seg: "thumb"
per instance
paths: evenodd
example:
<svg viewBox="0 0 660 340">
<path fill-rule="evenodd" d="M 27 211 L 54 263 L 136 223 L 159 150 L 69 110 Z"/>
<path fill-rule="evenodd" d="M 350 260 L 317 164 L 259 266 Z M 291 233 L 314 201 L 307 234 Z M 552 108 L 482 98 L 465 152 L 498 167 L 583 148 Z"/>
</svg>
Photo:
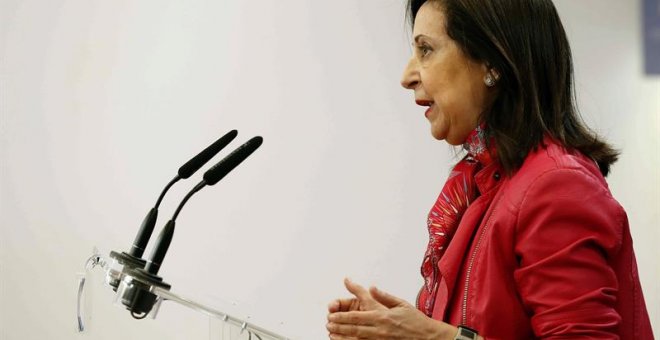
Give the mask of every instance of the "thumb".
<svg viewBox="0 0 660 340">
<path fill-rule="evenodd" d="M 365 288 L 349 279 L 350 278 L 345 278 L 344 280 L 344 284 L 348 291 L 358 298 L 358 299 L 362 301 L 366 301 L 370 300 L 370 294 Z"/>
<path fill-rule="evenodd" d="M 360 302 L 360 310 L 375 310 L 388 309 L 372 297 L 369 291 L 360 285 L 346 278 L 344 282 L 346 287 Z"/>
<path fill-rule="evenodd" d="M 388 308 L 392 308 L 406 304 L 406 301 L 381 290 L 375 287 L 371 287 L 370 290 L 371 295 L 374 299 Z"/>
</svg>

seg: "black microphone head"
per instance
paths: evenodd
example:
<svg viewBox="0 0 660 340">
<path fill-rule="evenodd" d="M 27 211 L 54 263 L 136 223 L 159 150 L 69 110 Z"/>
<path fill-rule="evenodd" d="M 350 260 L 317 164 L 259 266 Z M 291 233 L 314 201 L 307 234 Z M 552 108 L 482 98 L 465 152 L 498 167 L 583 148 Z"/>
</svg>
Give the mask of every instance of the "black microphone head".
<svg viewBox="0 0 660 340">
<path fill-rule="evenodd" d="M 205 172 L 203 177 L 204 181 L 207 185 L 214 185 L 224 177 L 254 152 L 258 148 L 260 147 L 263 141 L 263 137 L 257 136 L 251 139 L 242 145 L 211 168 Z"/>
<path fill-rule="evenodd" d="M 179 177 L 185 179 L 189 177 L 193 174 L 198 170 L 207 162 L 221 150 L 231 142 L 237 135 L 237 130 L 232 130 L 226 134 L 215 142 L 202 151 L 178 169 L 178 173 Z"/>
</svg>

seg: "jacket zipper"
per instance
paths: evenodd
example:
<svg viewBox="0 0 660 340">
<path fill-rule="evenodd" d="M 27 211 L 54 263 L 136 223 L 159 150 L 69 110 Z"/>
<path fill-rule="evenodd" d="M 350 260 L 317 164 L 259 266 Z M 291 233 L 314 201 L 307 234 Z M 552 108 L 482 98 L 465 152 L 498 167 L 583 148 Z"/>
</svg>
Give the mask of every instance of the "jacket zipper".
<svg viewBox="0 0 660 340">
<path fill-rule="evenodd" d="M 467 307 L 469 286 L 471 275 L 471 273 L 477 253 L 480 247 L 481 242 L 489 225 L 490 219 L 493 215 L 497 207 L 497 203 L 499 203 L 499 197 L 498 200 L 494 202 L 494 207 L 495 207 L 487 219 L 483 229 L 482 229 L 474 249 L 470 257 L 470 261 L 466 272 L 466 276 L 464 288 L 463 293 L 462 309 L 461 314 L 462 318 L 462 325 L 467 325 Z"/>
</svg>

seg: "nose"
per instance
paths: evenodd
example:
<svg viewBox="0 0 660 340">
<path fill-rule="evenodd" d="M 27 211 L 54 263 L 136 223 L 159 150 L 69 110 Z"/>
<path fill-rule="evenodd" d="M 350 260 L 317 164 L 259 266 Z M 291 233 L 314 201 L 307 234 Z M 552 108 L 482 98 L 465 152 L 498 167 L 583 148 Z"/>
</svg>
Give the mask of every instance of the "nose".
<svg viewBox="0 0 660 340">
<path fill-rule="evenodd" d="M 411 57 L 408 62 L 404 70 L 403 75 L 401 80 L 401 84 L 404 88 L 409 89 L 414 89 L 418 86 L 420 82 L 419 73 L 417 69 L 417 63 L 415 58 Z"/>
</svg>

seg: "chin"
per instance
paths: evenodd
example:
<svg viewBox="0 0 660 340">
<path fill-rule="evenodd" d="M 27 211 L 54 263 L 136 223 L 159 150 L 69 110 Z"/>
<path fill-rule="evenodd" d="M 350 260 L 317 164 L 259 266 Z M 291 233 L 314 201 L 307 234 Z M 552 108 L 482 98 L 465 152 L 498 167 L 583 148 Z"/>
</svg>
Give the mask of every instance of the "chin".
<svg viewBox="0 0 660 340">
<path fill-rule="evenodd" d="M 446 140 L 447 135 L 443 131 L 439 131 L 435 129 L 434 130 L 432 125 L 431 127 L 431 131 L 430 131 L 433 138 L 437 140 Z"/>
<path fill-rule="evenodd" d="M 454 146 L 458 146 L 463 144 L 464 142 L 464 138 L 462 141 L 459 137 L 458 139 L 453 136 L 450 136 L 446 133 L 441 132 L 432 130 L 431 133 L 434 138 L 441 141 L 443 140 L 447 143 Z"/>
</svg>

